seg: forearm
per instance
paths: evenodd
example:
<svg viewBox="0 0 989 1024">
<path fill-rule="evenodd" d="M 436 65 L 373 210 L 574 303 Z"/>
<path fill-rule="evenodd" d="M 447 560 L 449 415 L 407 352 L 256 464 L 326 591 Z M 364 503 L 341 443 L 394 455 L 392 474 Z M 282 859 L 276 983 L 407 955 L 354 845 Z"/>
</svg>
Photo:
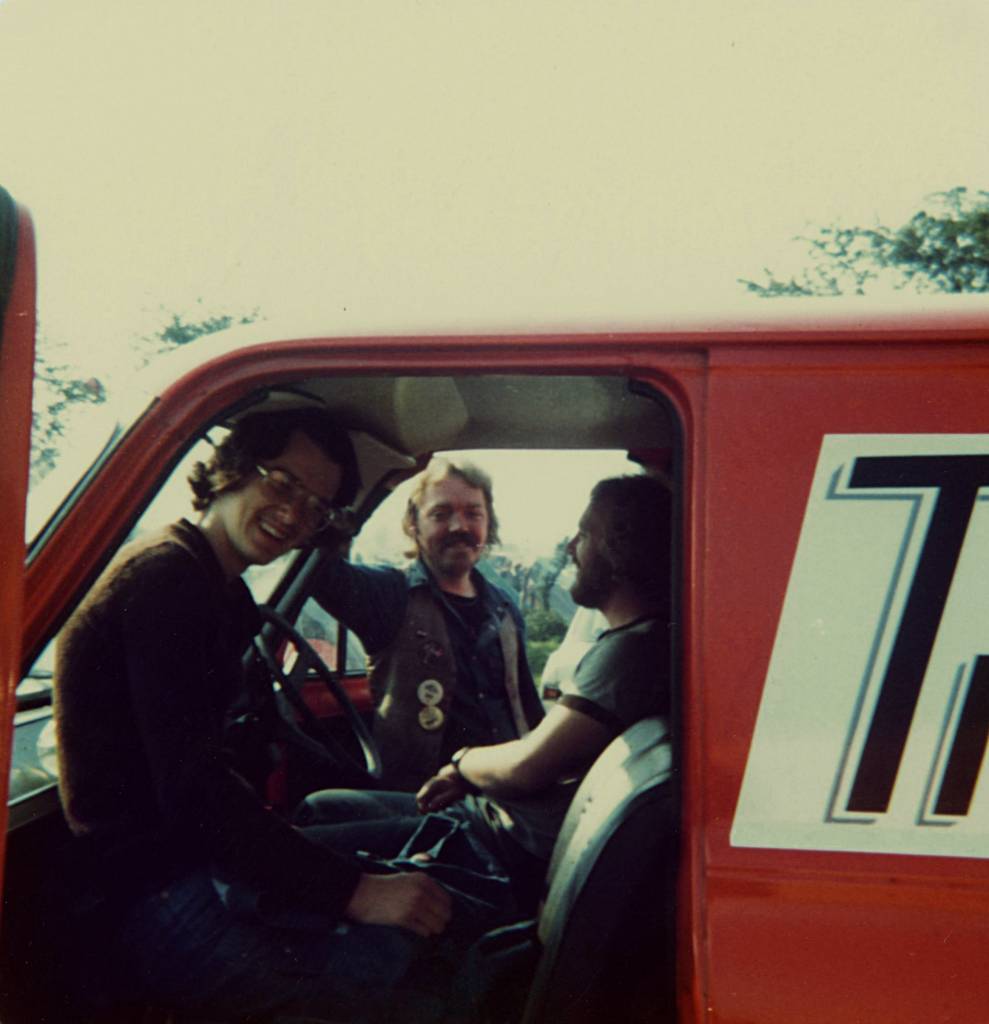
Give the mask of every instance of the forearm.
<svg viewBox="0 0 989 1024">
<path fill-rule="evenodd" d="M 483 794 L 500 799 L 518 798 L 542 786 L 534 785 L 527 767 L 525 751 L 521 749 L 520 740 L 489 747 L 463 748 L 454 755 L 453 761 L 445 765 L 421 787 L 417 794 L 417 805 L 420 813 L 425 814 L 440 811 L 470 794 Z M 469 757 L 471 767 L 465 770 L 464 763 Z"/>
<path fill-rule="evenodd" d="M 606 728 L 586 714 L 555 706 L 535 729 L 520 739 L 492 746 L 470 748 L 458 758 L 457 768 L 466 782 L 497 798 L 514 798 L 543 791 L 561 780 L 583 772 L 593 761 L 611 738 Z"/>
<path fill-rule="evenodd" d="M 424 812 L 439 810 L 472 791 L 480 792 L 497 799 L 515 799 L 546 790 L 557 782 L 586 770 L 611 738 L 607 728 L 582 712 L 555 707 L 534 730 L 520 739 L 485 747 L 464 748 L 455 754 L 452 763 L 445 766 L 424 785 L 417 796 L 420 810 Z"/>
<path fill-rule="evenodd" d="M 457 766 L 458 773 L 469 786 L 494 798 L 516 798 L 544 789 L 556 781 L 555 774 L 542 765 L 538 749 L 523 739 L 496 745 L 470 748 L 461 757 Z"/>
</svg>

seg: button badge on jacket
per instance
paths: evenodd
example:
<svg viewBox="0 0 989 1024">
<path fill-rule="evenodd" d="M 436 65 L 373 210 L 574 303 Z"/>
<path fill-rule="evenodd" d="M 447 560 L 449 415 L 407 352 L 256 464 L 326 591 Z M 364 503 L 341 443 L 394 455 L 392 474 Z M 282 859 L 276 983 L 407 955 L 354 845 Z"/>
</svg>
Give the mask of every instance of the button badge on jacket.
<svg viewBox="0 0 989 1024">
<path fill-rule="evenodd" d="M 439 707 L 432 705 L 426 705 L 421 708 L 418 714 L 419 725 L 426 731 L 435 731 L 442 727 L 445 719 L 445 715 Z"/>
</svg>

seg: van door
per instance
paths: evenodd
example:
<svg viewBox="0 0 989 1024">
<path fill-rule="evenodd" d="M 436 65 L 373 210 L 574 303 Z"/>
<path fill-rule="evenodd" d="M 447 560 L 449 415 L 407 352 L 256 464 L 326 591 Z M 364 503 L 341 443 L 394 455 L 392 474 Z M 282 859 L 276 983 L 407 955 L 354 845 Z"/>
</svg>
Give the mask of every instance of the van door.
<svg viewBox="0 0 989 1024">
<path fill-rule="evenodd" d="M 31 405 L 36 317 L 36 273 L 33 228 L 29 215 L 0 187 L 0 435 L 4 446 L 0 464 L 0 498 L 3 510 L 0 520 L 0 707 L 0 719 L 4 724 L 0 736 L 0 790 L 2 794 L 2 835 L 6 836 L 8 779 L 11 753 L 11 731 L 16 689 L 21 673 L 21 637 L 25 543 L 25 511 L 28 482 L 31 429 Z M 0 856 L 0 882 L 3 860 Z"/>
</svg>

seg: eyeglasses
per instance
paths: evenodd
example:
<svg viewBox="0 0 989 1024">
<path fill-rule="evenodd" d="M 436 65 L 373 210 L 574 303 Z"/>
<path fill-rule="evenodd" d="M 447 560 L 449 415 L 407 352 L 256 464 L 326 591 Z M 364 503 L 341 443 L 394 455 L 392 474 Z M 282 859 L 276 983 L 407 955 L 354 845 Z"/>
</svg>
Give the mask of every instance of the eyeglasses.
<svg viewBox="0 0 989 1024">
<path fill-rule="evenodd" d="M 278 468 L 270 469 L 258 464 L 255 468 L 260 476 L 262 485 L 269 496 L 279 502 L 294 505 L 303 496 L 302 511 L 303 521 L 306 527 L 314 532 L 320 532 L 338 519 L 341 510 L 332 506 L 310 490 L 286 470 Z"/>
</svg>

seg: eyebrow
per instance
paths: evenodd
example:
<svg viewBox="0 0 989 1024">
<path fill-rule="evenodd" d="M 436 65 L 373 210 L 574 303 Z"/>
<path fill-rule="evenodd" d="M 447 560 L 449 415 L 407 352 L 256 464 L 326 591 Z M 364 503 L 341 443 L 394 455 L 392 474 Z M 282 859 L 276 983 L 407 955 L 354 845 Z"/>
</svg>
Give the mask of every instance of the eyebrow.
<svg viewBox="0 0 989 1024">
<path fill-rule="evenodd" d="M 450 510 L 454 507 L 454 503 L 450 502 L 439 502 L 434 504 L 425 506 L 424 511 L 429 512 Z M 479 510 L 486 510 L 486 505 L 482 502 L 473 502 L 467 504 L 463 507 L 470 511 Z"/>
<path fill-rule="evenodd" d="M 291 479 L 294 485 L 302 489 L 308 495 L 315 498 L 329 508 L 333 508 L 333 499 L 328 499 L 311 488 L 301 480 L 288 468 L 276 462 L 271 465 L 270 469 L 276 469 L 285 474 Z"/>
</svg>

